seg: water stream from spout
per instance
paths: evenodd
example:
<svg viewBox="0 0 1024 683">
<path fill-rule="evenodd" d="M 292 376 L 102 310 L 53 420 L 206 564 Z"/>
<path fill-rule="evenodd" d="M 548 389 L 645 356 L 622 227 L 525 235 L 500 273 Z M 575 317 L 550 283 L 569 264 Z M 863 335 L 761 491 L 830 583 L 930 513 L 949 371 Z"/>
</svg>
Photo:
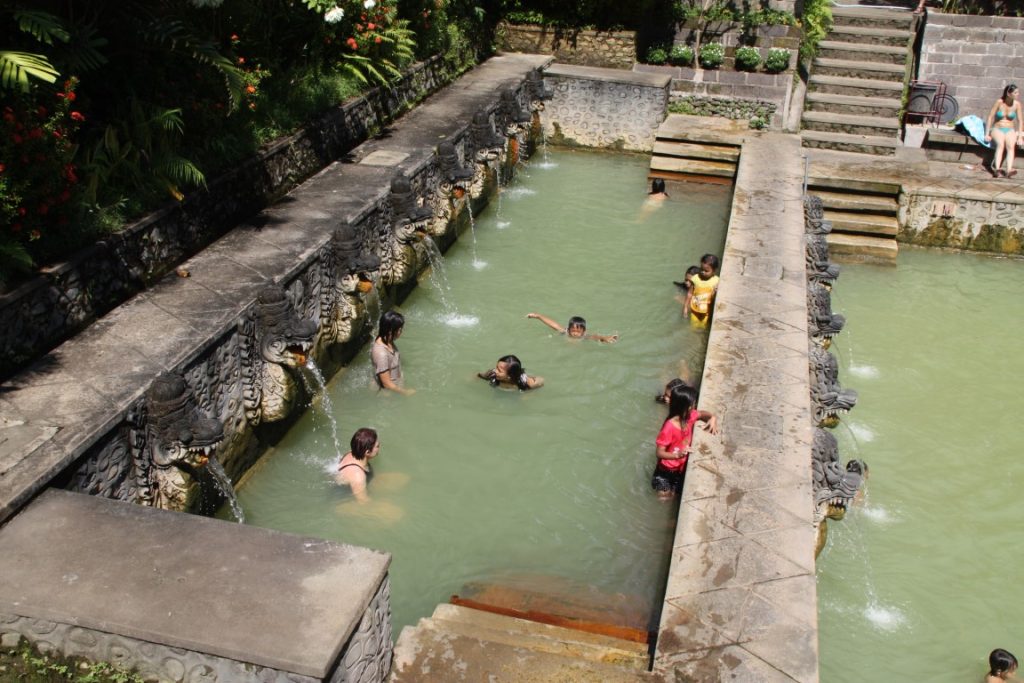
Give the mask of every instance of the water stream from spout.
<svg viewBox="0 0 1024 683">
<path fill-rule="evenodd" d="M 442 307 L 448 316 L 456 314 L 457 312 L 449 297 L 450 287 L 445 269 L 444 258 L 437 245 L 432 238 L 428 237 L 422 240 L 430 267 L 428 276 L 432 285 L 438 293 Z"/>
<path fill-rule="evenodd" d="M 475 218 L 473 214 L 471 200 L 468 194 L 466 197 L 466 207 L 470 221 L 472 243 L 472 264 L 475 270 L 481 270 L 487 266 L 487 262 L 479 260 L 477 253 L 477 241 L 475 227 Z"/>
<path fill-rule="evenodd" d="M 214 454 L 211 454 L 206 466 L 216 486 L 226 499 L 234 516 L 238 523 L 245 524 L 245 515 L 240 505 L 233 486 L 231 480 Z"/>
<path fill-rule="evenodd" d="M 327 418 L 335 451 L 339 456 L 345 452 L 341 447 L 338 432 L 338 426 L 333 407 L 329 394 L 326 390 L 326 381 L 324 375 L 311 356 L 305 366 L 309 371 L 309 375 L 313 377 L 316 387 L 308 387 L 315 396 L 319 396 L 321 411 Z M 306 372 L 302 376 L 306 378 Z"/>
</svg>

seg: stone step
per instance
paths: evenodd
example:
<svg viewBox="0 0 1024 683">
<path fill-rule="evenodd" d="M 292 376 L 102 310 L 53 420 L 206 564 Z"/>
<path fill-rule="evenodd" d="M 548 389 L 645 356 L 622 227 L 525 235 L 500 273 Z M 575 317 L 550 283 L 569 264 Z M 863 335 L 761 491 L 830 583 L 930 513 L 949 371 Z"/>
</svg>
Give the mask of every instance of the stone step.
<svg viewBox="0 0 1024 683">
<path fill-rule="evenodd" d="M 651 159 L 650 171 L 655 172 L 664 172 L 682 174 L 687 174 L 733 178 L 736 173 L 736 163 L 720 161 L 689 159 L 656 156 Z"/>
<path fill-rule="evenodd" d="M 595 681 L 606 683 L 637 683 L 641 681 L 653 681 L 651 674 L 632 668 L 573 658 L 446 631 L 443 623 L 424 619 L 415 627 L 404 627 L 396 643 L 389 682 L 394 683 L 512 683 L 527 681 L 549 681 L 563 683 L 589 683 Z"/>
<path fill-rule="evenodd" d="M 895 116 L 889 117 L 863 116 L 816 111 L 804 111 L 801 120 L 802 129 L 838 133 L 884 137 L 891 136 L 896 139 L 899 128 L 899 121 Z"/>
<path fill-rule="evenodd" d="M 602 635 L 522 619 L 451 604 L 439 604 L 431 617 L 434 626 L 456 634 L 514 646 L 525 647 L 536 651 L 624 666 L 646 671 L 649 661 L 649 650 L 647 645 Z"/>
<path fill-rule="evenodd" d="M 899 224 L 895 217 L 861 213 L 825 210 L 824 217 L 833 224 L 833 233 L 848 233 L 867 234 L 879 236 L 894 237 L 898 234 Z"/>
<path fill-rule="evenodd" d="M 818 57 L 829 59 L 858 60 L 877 63 L 885 63 L 904 66 L 911 51 L 905 46 L 891 46 L 851 43 L 840 41 L 824 40 L 819 43 Z"/>
<path fill-rule="evenodd" d="M 849 25 L 834 25 L 828 36 L 828 40 L 843 42 L 866 44 L 901 46 L 907 47 L 914 36 L 911 30 Z"/>
<path fill-rule="evenodd" d="M 739 148 L 733 146 L 663 140 L 656 140 L 653 150 L 653 155 L 672 157 L 735 162 L 739 159 Z"/>
<path fill-rule="evenodd" d="M 887 156 L 894 155 L 898 142 L 896 138 L 864 135 L 858 135 L 811 130 L 802 130 L 801 135 L 801 143 L 803 147 L 835 150 L 881 156 Z"/>
<path fill-rule="evenodd" d="M 911 30 L 913 26 L 914 16 L 911 12 L 862 7 L 837 7 L 833 6 L 831 10 L 834 25 L 843 26 L 859 26 Z"/>
<path fill-rule="evenodd" d="M 868 116 L 897 118 L 902 102 L 897 98 L 871 97 L 853 95 L 846 95 L 830 93 L 810 92 L 805 96 L 805 108 L 809 110 L 859 116 Z"/>
<path fill-rule="evenodd" d="M 830 257 L 839 263 L 860 262 L 895 264 L 898 253 L 898 244 L 895 239 L 861 235 L 841 234 L 832 233 L 827 236 Z"/>
<path fill-rule="evenodd" d="M 861 59 L 837 59 L 818 56 L 814 59 L 812 72 L 817 75 L 857 78 L 895 82 L 902 84 L 905 76 L 906 69 L 904 65 L 879 62 L 865 61 Z"/>
<path fill-rule="evenodd" d="M 808 189 L 813 195 L 816 191 L 872 194 L 890 197 L 895 201 L 901 190 L 901 184 L 875 180 L 868 180 L 857 178 L 849 178 L 834 176 L 815 176 L 812 172 L 808 179 Z"/>
<path fill-rule="evenodd" d="M 889 196 L 824 191 L 816 189 L 812 190 L 808 189 L 810 193 L 820 197 L 825 209 L 839 212 L 883 215 L 888 216 L 895 216 L 898 209 L 898 202 L 893 198 Z"/>
<path fill-rule="evenodd" d="M 823 93 L 863 97 L 895 98 L 898 102 L 902 98 L 903 86 L 902 81 L 890 81 L 874 79 L 821 75 L 816 73 L 810 77 L 808 85 L 809 93 Z"/>
</svg>

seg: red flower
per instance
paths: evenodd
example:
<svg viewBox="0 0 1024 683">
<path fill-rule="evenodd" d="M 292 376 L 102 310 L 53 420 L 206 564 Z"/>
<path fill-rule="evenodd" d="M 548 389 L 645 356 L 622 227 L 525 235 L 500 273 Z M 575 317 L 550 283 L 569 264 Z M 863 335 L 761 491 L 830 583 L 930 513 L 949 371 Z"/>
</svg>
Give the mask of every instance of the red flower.
<svg viewBox="0 0 1024 683">
<path fill-rule="evenodd" d="M 62 139 L 62 134 L 60 130 L 54 130 L 53 133 L 54 138 L 58 139 Z"/>
<path fill-rule="evenodd" d="M 59 196 L 58 200 L 62 203 L 67 202 L 71 197 L 71 193 L 69 189 L 65 189 Z"/>
<path fill-rule="evenodd" d="M 21 216 L 25 216 L 27 213 L 27 209 L 24 207 L 19 207 L 17 210 L 18 215 Z"/>
<path fill-rule="evenodd" d="M 15 121 L 15 117 L 12 111 L 7 107 L 3 115 L 3 120 L 9 123 L 13 123 Z"/>
<path fill-rule="evenodd" d="M 239 65 L 243 65 L 245 62 L 245 61 L 244 57 L 238 57 L 237 62 Z"/>
<path fill-rule="evenodd" d="M 80 122 L 85 121 L 85 117 L 80 112 L 76 111 L 70 112 L 70 117 L 73 121 Z"/>
<path fill-rule="evenodd" d="M 43 130 L 37 127 L 31 130 L 28 135 L 28 139 L 39 139 L 43 137 Z"/>
<path fill-rule="evenodd" d="M 44 106 L 40 105 L 37 110 L 38 115 L 41 117 L 45 117 L 48 115 L 48 111 Z"/>
<path fill-rule="evenodd" d="M 12 139 L 15 144 L 21 144 L 23 140 L 22 136 L 21 136 L 16 133 L 12 135 Z"/>
<path fill-rule="evenodd" d="M 255 86 L 250 84 L 246 86 L 246 92 L 250 94 L 254 94 L 256 92 L 256 88 Z"/>
<path fill-rule="evenodd" d="M 30 233 L 30 240 L 38 240 L 41 236 L 41 232 L 37 229 L 33 229 Z"/>
<path fill-rule="evenodd" d="M 66 93 L 62 92 L 58 92 L 54 95 L 59 99 L 63 99 L 67 97 Z"/>
<path fill-rule="evenodd" d="M 239 37 L 237 34 L 233 34 L 229 37 L 232 42 L 236 42 L 239 41 Z"/>
<path fill-rule="evenodd" d="M 358 44 L 354 38 L 351 37 L 346 40 L 346 45 L 352 49 L 353 50 L 357 50 L 358 48 Z"/>
<path fill-rule="evenodd" d="M 374 40 L 375 44 L 379 44 L 382 42 L 382 38 L 380 36 L 376 36 Z"/>
<path fill-rule="evenodd" d="M 373 31 L 374 29 L 375 31 L 376 26 L 373 22 L 367 24 L 367 30 Z"/>
<path fill-rule="evenodd" d="M 69 164 L 65 166 L 65 176 L 68 181 L 73 184 L 78 182 L 78 178 L 76 172 L 75 166 L 73 164 Z"/>
<path fill-rule="evenodd" d="M 66 98 L 68 102 L 74 102 L 76 99 L 76 93 L 70 91 L 66 93 Z"/>
<path fill-rule="evenodd" d="M 0 173 L 3 173 L 6 169 L 6 168 L 5 164 L 1 163 L 0 164 Z"/>
</svg>

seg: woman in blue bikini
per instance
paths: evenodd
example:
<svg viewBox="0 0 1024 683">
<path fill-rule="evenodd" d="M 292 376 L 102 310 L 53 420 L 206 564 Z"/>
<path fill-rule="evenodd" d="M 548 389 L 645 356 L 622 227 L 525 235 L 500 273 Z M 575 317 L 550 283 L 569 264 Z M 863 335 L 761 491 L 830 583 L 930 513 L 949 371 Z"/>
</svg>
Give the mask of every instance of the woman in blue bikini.
<svg viewBox="0 0 1024 683">
<path fill-rule="evenodd" d="M 1022 122 L 1024 118 L 1018 98 L 1019 90 L 1015 84 L 1010 84 L 1005 87 L 1002 95 L 994 104 L 988 116 L 986 124 L 987 135 L 985 137 L 986 142 L 995 141 L 995 151 L 990 171 L 994 177 L 1013 177 L 1018 173 L 1013 168 L 1015 156 L 1015 145 L 1024 142 L 1022 134 Z M 1005 169 L 1001 168 L 1004 151 L 1006 155 Z"/>
</svg>

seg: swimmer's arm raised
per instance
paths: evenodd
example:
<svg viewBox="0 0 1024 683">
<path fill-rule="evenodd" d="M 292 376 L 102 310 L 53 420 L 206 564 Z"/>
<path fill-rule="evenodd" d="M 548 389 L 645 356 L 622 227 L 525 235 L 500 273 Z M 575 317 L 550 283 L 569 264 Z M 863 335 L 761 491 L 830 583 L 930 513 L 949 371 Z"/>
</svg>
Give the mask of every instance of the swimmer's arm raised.
<svg viewBox="0 0 1024 683">
<path fill-rule="evenodd" d="M 560 332 L 564 331 L 564 328 L 552 319 L 546 316 L 536 313 L 527 313 L 527 319 L 537 319 L 553 329 Z"/>
</svg>

